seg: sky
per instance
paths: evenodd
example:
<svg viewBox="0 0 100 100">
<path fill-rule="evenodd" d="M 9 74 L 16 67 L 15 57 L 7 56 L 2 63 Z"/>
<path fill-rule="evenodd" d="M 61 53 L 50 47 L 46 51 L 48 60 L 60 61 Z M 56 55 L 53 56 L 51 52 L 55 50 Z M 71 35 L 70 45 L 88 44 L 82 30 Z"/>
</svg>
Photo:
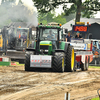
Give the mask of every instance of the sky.
<svg viewBox="0 0 100 100">
<path fill-rule="evenodd" d="M 23 3 L 27 6 L 27 4 L 31 6 L 30 7 L 34 5 L 32 1 L 33 0 L 22 0 Z M 56 16 L 59 14 L 61 14 L 61 12 L 63 12 L 62 6 L 60 5 L 56 10 L 55 8 Z M 100 12 L 99 10 L 95 16 L 94 14 L 95 18 L 100 18 Z M 18 4 L 18 1 L 20 0 L 16 0 L 16 4 Z M 35 11 L 38 11 L 36 10 L 38 9 L 34 8 Z M 0 0 L 0 5 L 1 3 L 1 1 L 3 0 Z M 83 3 L 85 0 L 82 0 Z M 70 4 L 67 5 L 70 7 Z M 23 1 L 24 1 L 25 2 L 23 2 Z"/>
<path fill-rule="evenodd" d="M 20 0 L 22 1 L 24 5 L 28 6 L 29 9 L 29 7 L 32 8 L 34 4 L 32 1 L 32 0 Z M 18 4 L 19 0 L 16 0 L 16 6 Z M 34 7 L 34 10 L 37 11 L 36 7 Z"/>
<path fill-rule="evenodd" d="M 56 14 L 56 17 L 59 13 L 60 15 L 63 11 L 62 6 L 59 6 L 59 8 L 55 10 Z M 94 15 L 95 18 L 100 18 L 100 11 L 98 11 L 97 14 Z"/>
</svg>

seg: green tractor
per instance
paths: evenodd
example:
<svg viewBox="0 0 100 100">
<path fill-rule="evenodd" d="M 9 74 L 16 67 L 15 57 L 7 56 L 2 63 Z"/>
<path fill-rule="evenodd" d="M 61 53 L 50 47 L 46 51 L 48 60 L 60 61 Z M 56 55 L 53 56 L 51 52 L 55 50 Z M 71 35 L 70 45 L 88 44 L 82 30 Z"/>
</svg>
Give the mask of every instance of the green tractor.
<svg viewBox="0 0 100 100">
<path fill-rule="evenodd" d="M 26 50 L 25 59 L 25 71 L 29 71 L 34 70 L 37 68 L 52 68 L 53 70 L 54 71 L 59 72 L 70 71 L 70 72 L 75 70 L 75 63 L 74 65 L 75 59 L 74 48 L 68 43 L 64 41 L 62 41 L 63 36 L 61 27 L 59 25 L 57 26 L 50 26 L 38 25 L 36 32 L 36 39 L 32 44 L 31 48 L 27 48 Z"/>
</svg>

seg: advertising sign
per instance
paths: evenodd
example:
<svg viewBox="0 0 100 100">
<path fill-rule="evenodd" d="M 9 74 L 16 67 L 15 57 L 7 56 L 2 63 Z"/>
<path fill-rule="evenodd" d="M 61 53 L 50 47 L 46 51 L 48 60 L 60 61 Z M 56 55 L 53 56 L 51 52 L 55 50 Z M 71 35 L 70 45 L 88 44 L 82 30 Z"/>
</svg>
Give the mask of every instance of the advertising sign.
<svg viewBox="0 0 100 100">
<path fill-rule="evenodd" d="M 70 43 L 70 45 L 71 45 L 75 48 L 73 49 L 82 50 L 87 50 L 87 44 L 81 43 Z"/>
</svg>

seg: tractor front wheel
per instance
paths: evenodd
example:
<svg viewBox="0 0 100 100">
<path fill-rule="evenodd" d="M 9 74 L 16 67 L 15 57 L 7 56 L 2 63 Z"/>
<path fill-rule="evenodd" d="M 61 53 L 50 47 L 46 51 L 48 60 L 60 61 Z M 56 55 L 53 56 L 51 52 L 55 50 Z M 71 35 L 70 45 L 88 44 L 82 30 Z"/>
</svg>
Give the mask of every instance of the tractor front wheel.
<svg viewBox="0 0 100 100">
<path fill-rule="evenodd" d="M 56 52 L 54 58 L 53 59 L 53 63 L 52 67 L 53 71 L 60 72 L 64 72 L 65 67 L 64 69 L 65 63 L 65 54 L 62 52 Z"/>
<path fill-rule="evenodd" d="M 30 57 L 31 53 L 30 52 L 27 52 L 25 55 L 25 71 L 30 71 L 34 69 L 30 67 Z M 35 52 L 32 53 L 33 55 L 34 53 Z"/>
</svg>

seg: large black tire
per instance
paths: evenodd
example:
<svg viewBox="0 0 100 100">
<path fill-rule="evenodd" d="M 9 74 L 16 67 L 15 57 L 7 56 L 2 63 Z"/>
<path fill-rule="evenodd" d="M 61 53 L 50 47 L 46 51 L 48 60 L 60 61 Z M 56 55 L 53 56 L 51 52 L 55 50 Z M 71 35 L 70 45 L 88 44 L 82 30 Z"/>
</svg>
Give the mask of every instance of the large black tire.
<svg viewBox="0 0 100 100">
<path fill-rule="evenodd" d="M 63 52 L 56 52 L 54 57 L 53 58 L 53 62 L 52 67 L 53 71 L 58 72 L 64 72 L 65 60 L 65 53 Z"/>
<path fill-rule="evenodd" d="M 68 72 L 72 72 L 76 69 L 74 67 L 75 59 L 74 50 L 73 46 L 70 46 L 69 44 L 66 54 L 66 62 L 65 71 Z"/>
<path fill-rule="evenodd" d="M 82 71 L 85 71 L 85 64 L 81 63 L 80 66 Z"/>
<path fill-rule="evenodd" d="M 30 67 L 30 58 L 31 52 L 30 54 L 29 52 L 25 54 L 25 71 L 32 71 L 34 69 Z M 31 53 L 34 54 L 34 53 L 35 52 Z"/>
</svg>

